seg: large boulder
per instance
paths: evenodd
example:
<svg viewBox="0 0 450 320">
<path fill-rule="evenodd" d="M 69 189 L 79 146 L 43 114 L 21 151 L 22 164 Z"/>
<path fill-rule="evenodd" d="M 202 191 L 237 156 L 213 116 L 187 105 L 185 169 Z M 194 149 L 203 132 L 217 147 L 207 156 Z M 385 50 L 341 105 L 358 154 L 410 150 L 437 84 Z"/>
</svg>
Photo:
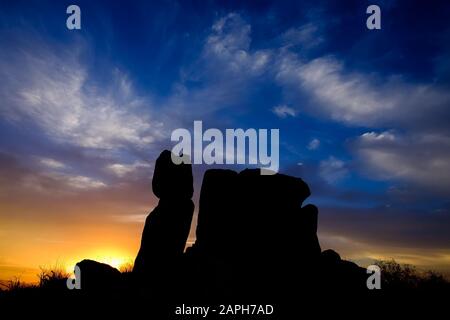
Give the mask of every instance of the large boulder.
<svg viewBox="0 0 450 320">
<path fill-rule="evenodd" d="M 177 157 L 167 150 L 164 150 L 160 155 L 156 161 L 152 182 L 152 186 L 153 192 L 157 197 L 161 199 L 165 198 L 174 200 L 175 199 L 191 199 L 193 195 L 193 181 L 192 168 L 191 164 L 182 163 L 180 164 L 176 164 L 172 161 L 172 157 Z"/>
<path fill-rule="evenodd" d="M 312 265 L 320 254 L 320 246 L 316 235 L 317 227 L 317 207 L 309 205 L 302 208 L 302 203 L 311 194 L 308 186 L 301 179 L 280 174 L 262 175 L 259 169 L 247 169 L 239 173 L 230 170 L 210 169 L 205 172 L 200 195 L 196 242 L 193 248 L 188 252 L 188 256 L 196 256 L 201 261 L 199 278 L 203 278 L 203 285 L 217 287 L 221 293 L 231 288 L 231 292 L 239 292 L 245 295 L 261 294 L 269 292 L 276 292 L 276 287 L 286 280 L 291 280 L 293 274 L 298 275 L 298 260 L 303 265 L 307 264 Z M 226 283 L 214 284 L 214 279 L 225 279 Z M 214 287 L 206 290 L 214 291 Z"/>
<path fill-rule="evenodd" d="M 204 255 L 213 256 L 224 256 L 230 247 L 230 238 L 234 237 L 233 230 L 238 222 L 238 218 L 236 215 L 236 187 L 238 183 L 238 175 L 234 170 L 210 169 L 205 172 L 202 184 L 199 202 L 199 210 L 197 227 L 196 232 L 196 249 L 200 250 Z"/>
<path fill-rule="evenodd" d="M 93 260 L 85 259 L 75 265 L 80 269 L 81 290 L 92 292 L 93 291 L 99 291 L 106 292 L 112 289 L 116 289 L 120 288 L 121 284 L 121 275 L 120 271 L 107 264 L 101 263 Z"/>
<path fill-rule="evenodd" d="M 332 249 L 329 249 L 322 252 L 320 256 L 320 262 L 318 268 L 319 271 L 316 276 L 320 289 L 322 290 L 326 289 L 330 293 L 335 292 L 356 294 L 362 292 L 367 292 L 366 282 L 368 275 L 365 268 L 360 267 L 355 263 L 341 259 L 340 255 Z"/>
<path fill-rule="evenodd" d="M 267 175 L 261 175 L 260 169 L 247 169 L 239 172 L 239 181 L 236 187 L 240 190 L 236 193 L 238 198 L 235 207 L 239 214 L 237 235 L 241 238 L 243 255 L 269 256 L 274 257 L 287 254 L 292 255 L 298 247 L 301 225 L 301 206 L 304 200 L 310 195 L 310 191 L 306 183 L 301 179 L 281 174 Z"/>
<path fill-rule="evenodd" d="M 156 162 L 152 184 L 155 195 L 160 198 L 158 205 L 150 214 L 146 220 L 142 236 L 140 249 L 135 261 L 133 272 L 137 277 L 145 278 L 151 282 L 162 281 L 170 277 L 170 273 L 175 272 L 173 269 L 183 254 L 190 229 L 194 209 L 194 205 L 191 199 L 193 192 L 193 185 L 192 168 L 190 164 L 174 164 L 172 161 L 172 155 L 170 151 L 165 150 L 160 155 Z"/>
</svg>

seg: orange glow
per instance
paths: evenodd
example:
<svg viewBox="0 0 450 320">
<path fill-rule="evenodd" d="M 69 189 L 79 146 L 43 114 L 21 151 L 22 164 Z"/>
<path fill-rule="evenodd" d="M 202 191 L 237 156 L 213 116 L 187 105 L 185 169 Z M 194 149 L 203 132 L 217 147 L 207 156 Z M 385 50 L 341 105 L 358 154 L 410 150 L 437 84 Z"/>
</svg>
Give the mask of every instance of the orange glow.
<svg viewBox="0 0 450 320">
<path fill-rule="evenodd" d="M 90 259 L 105 263 L 119 269 L 125 265 L 129 266 L 134 260 L 139 248 L 144 222 L 117 218 L 126 217 L 129 212 L 145 216 L 148 209 L 154 207 L 150 204 L 136 207 L 132 204 L 113 206 L 100 206 L 94 201 L 69 204 L 67 202 L 46 204 L 39 208 L 34 202 L 33 212 L 30 210 L 31 204 L 23 201 L 8 207 L 0 204 L 0 210 L 10 214 L 0 217 L 0 280 L 6 280 L 18 277 L 25 282 L 38 282 L 39 267 L 50 269 L 57 266 L 72 274 L 75 263 L 85 259 Z M 353 239 L 322 233 L 319 237 L 323 249 L 332 248 L 338 251 L 343 258 L 349 259 L 364 265 L 368 261 L 375 259 L 395 259 L 400 263 L 410 263 L 425 269 L 433 269 L 447 274 L 450 267 L 450 252 L 446 250 L 422 250 L 411 248 L 399 248 L 379 247 Z M 188 242 L 193 243 L 196 217 L 194 217 L 193 228 Z M 32 215 L 26 215 L 31 211 Z"/>
</svg>

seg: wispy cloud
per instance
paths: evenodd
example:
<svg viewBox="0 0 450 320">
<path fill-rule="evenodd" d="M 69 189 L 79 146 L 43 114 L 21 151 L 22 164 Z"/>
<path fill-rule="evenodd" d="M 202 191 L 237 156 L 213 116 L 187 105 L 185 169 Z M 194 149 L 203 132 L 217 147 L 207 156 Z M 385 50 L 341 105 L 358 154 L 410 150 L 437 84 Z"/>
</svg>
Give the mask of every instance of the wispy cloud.
<svg viewBox="0 0 450 320">
<path fill-rule="evenodd" d="M 349 173 L 349 171 L 345 164 L 345 162 L 332 156 L 329 157 L 329 158 L 320 162 L 319 170 L 319 174 L 327 183 L 331 184 L 335 184 L 339 182 L 346 177 Z"/>
<path fill-rule="evenodd" d="M 286 31 L 282 36 L 283 44 L 288 47 L 296 46 L 300 46 L 306 49 L 310 49 L 317 46 L 323 42 L 324 42 L 323 36 L 319 32 L 317 25 L 310 22 L 297 28 L 292 28 Z"/>
<path fill-rule="evenodd" d="M 272 111 L 274 114 L 281 118 L 285 118 L 289 116 L 294 117 L 296 117 L 297 113 L 296 110 L 285 105 L 280 105 L 273 108 Z"/>
<path fill-rule="evenodd" d="M 174 85 L 174 90 L 165 104 L 165 110 L 170 114 L 178 115 L 183 114 L 185 118 L 195 119 L 199 117 L 203 119 L 213 118 L 215 112 L 226 109 L 239 108 L 243 112 L 241 104 L 249 96 L 254 81 L 264 77 L 272 65 L 273 54 L 271 50 L 251 50 L 251 27 L 239 14 L 231 13 L 216 20 L 205 39 L 199 58 L 184 66 L 182 79 Z M 191 82 L 197 85 L 191 86 Z"/>
<path fill-rule="evenodd" d="M 112 219 L 118 222 L 123 223 L 133 223 L 140 224 L 144 223 L 148 215 L 148 213 L 145 213 L 141 214 L 132 214 L 114 215 L 113 214 Z M 152 211 L 150 210 L 146 209 L 149 211 Z"/>
<path fill-rule="evenodd" d="M 409 128 L 444 125 L 439 115 L 447 113 L 450 105 L 450 94 L 445 90 L 437 88 L 429 84 L 410 84 L 397 77 L 389 77 L 385 79 L 380 79 L 374 76 L 345 70 L 344 65 L 334 57 L 326 56 L 303 62 L 295 54 L 286 54 L 280 59 L 277 78 L 280 83 L 303 97 L 309 97 L 312 102 L 305 110 L 311 113 L 326 118 L 352 125 L 374 126 L 379 125 L 397 125 Z"/>
<path fill-rule="evenodd" d="M 222 67 L 221 72 L 228 71 L 233 72 L 244 73 L 248 75 L 254 75 L 264 71 L 270 62 L 271 56 L 270 51 L 258 50 L 250 52 L 251 36 L 251 26 L 243 20 L 241 16 L 235 13 L 231 13 L 216 21 L 212 27 L 212 33 L 208 36 L 204 50 L 205 56 L 214 63 L 220 63 Z"/>
<path fill-rule="evenodd" d="M 447 194 L 450 189 L 450 138 L 444 135 L 430 134 L 423 134 L 403 135 L 390 131 L 378 133 L 374 132 L 368 132 L 361 135 L 354 143 L 354 149 L 360 160 L 362 166 L 366 170 L 375 178 L 386 180 L 396 180 L 409 183 L 432 190 L 436 192 L 442 192 Z"/>
<path fill-rule="evenodd" d="M 55 193 L 60 194 L 84 191 L 103 188 L 107 186 L 103 181 L 90 177 L 73 174 L 56 172 L 46 172 L 48 173 L 32 174 L 23 177 L 22 183 L 22 187 L 28 189 L 36 191 L 43 194 L 50 193 Z"/>
<path fill-rule="evenodd" d="M 117 176 L 121 178 L 125 176 L 134 172 L 140 168 L 147 168 L 151 167 L 150 164 L 139 161 L 137 161 L 131 164 L 116 163 L 112 164 L 111 164 L 106 167 L 109 171 L 113 173 Z"/>
<path fill-rule="evenodd" d="M 319 148 L 320 144 L 320 140 L 316 138 L 312 139 L 308 144 L 307 149 L 310 150 L 315 150 Z"/>
<path fill-rule="evenodd" d="M 3 84 L 0 94 L 4 102 L 0 109 L 0 113 L 9 120 L 20 125 L 27 123 L 32 123 L 40 129 L 50 138 L 58 142 L 65 142 L 78 146 L 88 148 L 109 149 L 129 146 L 140 148 L 147 146 L 161 137 L 162 123 L 151 118 L 151 100 L 147 97 L 142 97 L 135 93 L 129 80 L 125 74 L 117 70 L 112 72 L 112 81 L 100 86 L 93 81 L 86 66 L 81 62 L 81 58 L 67 50 L 62 50 L 57 54 L 46 49 L 37 47 L 34 52 L 26 52 L 15 56 L 13 61 L 2 59 L 1 65 Z"/>
<path fill-rule="evenodd" d="M 54 159 L 48 158 L 40 158 L 39 160 L 40 164 L 41 164 L 46 167 L 52 169 L 62 169 L 66 167 L 67 166 L 63 163 Z"/>
<path fill-rule="evenodd" d="M 80 189 L 96 189 L 106 187 L 105 183 L 99 180 L 94 179 L 90 177 L 82 176 L 72 176 L 64 175 L 62 176 L 57 176 L 57 178 L 65 182 L 69 186 L 73 188 Z"/>
</svg>

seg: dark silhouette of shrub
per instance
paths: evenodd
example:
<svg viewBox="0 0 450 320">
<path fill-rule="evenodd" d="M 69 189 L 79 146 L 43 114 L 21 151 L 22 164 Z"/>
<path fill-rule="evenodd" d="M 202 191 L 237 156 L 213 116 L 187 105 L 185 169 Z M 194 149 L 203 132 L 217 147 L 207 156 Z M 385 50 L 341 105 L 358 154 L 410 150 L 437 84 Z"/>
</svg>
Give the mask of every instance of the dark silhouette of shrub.
<svg viewBox="0 0 450 320">
<path fill-rule="evenodd" d="M 400 264 L 393 260 L 379 260 L 374 263 L 380 267 L 381 271 L 382 289 L 389 291 L 402 291 L 409 290 L 432 291 L 441 291 L 450 289 L 450 284 L 446 278 L 441 274 L 435 271 L 430 270 L 426 271 L 419 271 L 415 266 L 408 264 Z"/>
</svg>

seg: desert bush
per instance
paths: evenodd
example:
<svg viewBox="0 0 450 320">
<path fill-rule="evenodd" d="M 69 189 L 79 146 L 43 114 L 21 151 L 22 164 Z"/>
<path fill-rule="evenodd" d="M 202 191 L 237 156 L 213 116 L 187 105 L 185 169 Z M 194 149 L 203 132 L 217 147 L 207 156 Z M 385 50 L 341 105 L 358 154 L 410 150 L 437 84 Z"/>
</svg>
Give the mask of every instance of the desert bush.
<svg viewBox="0 0 450 320">
<path fill-rule="evenodd" d="M 449 290 L 450 284 L 446 278 L 441 274 L 432 270 L 426 271 L 420 271 L 414 266 L 407 264 L 400 264 L 393 260 L 382 260 L 375 263 L 377 265 L 381 268 L 382 288 L 392 290 L 408 290 L 412 289 L 425 290 Z"/>
<path fill-rule="evenodd" d="M 45 289 L 55 289 L 66 288 L 66 282 L 70 275 L 64 270 L 62 266 L 57 264 L 50 268 L 40 267 L 41 272 L 38 274 L 39 282 L 39 287 Z"/>
</svg>

